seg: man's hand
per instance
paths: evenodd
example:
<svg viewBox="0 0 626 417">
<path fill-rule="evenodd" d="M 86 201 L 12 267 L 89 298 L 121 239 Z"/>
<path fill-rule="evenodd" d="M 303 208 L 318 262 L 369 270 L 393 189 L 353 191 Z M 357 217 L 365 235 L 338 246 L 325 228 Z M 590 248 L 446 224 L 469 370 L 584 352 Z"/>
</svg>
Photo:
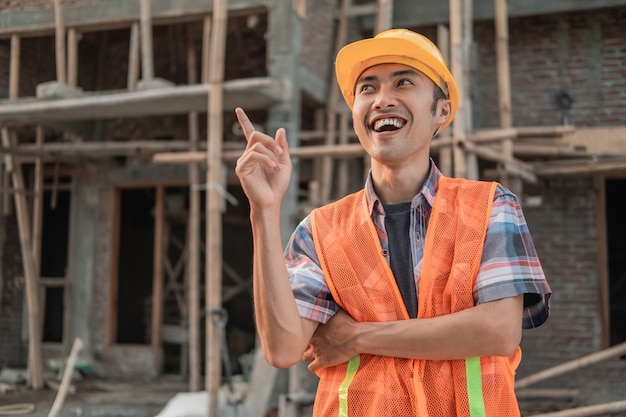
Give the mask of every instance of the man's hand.
<svg viewBox="0 0 626 417">
<path fill-rule="evenodd" d="M 355 347 L 352 339 L 356 333 L 358 323 L 352 317 L 342 310 L 339 310 L 325 325 L 319 325 L 302 357 L 304 361 L 309 362 L 308 369 L 313 372 L 325 367 L 336 365 L 347 362 L 354 356 L 359 353 Z"/>
<path fill-rule="evenodd" d="M 291 174 L 292 167 L 285 130 L 282 128 L 277 131 L 275 138 L 256 130 L 243 109 L 237 107 L 235 111 L 247 141 L 246 149 L 237 161 L 235 171 L 248 198 L 252 207 L 264 208 L 279 205 L 288 187 Z"/>
</svg>

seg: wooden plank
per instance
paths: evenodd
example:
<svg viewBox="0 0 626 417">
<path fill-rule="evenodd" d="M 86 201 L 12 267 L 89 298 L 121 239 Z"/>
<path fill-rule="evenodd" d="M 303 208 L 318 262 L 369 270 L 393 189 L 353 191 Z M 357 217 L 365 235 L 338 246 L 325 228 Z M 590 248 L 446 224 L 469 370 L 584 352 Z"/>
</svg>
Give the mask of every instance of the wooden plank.
<svg viewBox="0 0 626 417">
<path fill-rule="evenodd" d="M 585 149 L 588 153 L 597 155 L 604 154 L 626 153 L 626 124 L 621 126 L 605 127 L 591 127 L 579 128 L 574 131 L 563 138 L 564 142 L 571 147 Z"/>
<path fill-rule="evenodd" d="M 599 158 L 579 160 L 561 160 L 545 162 L 538 162 L 534 164 L 537 175 L 549 177 L 552 176 L 577 175 L 587 176 L 599 173 L 607 173 L 615 171 L 622 171 L 626 170 L 626 157 L 623 156 L 619 157 L 601 159 Z"/>
<path fill-rule="evenodd" d="M 223 89 L 228 8 L 226 0 L 215 0 L 212 19 L 209 67 L 209 85 L 212 93 L 208 96 L 207 165 L 206 216 L 206 235 L 205 239 L 206 261 L 205 295 L 207 316 L 206 320 L 205 387 L 208 398 L 207 417 L 218 417 L 218 394 L 221 378 L 221 343 L 219 330 L 214 320 L 214 314 L 222 309 L 221 295 L 222 279 L 222 214 L 224 207 L 222 168 L 223 106 Z"/>
<path fill-rule="evenodd" d="M 506 156 L 501 152 L 485 146 L 476 145 L 466 142 L 463 145 L 468 152 L 472 152 L 485 159 L 495 162 L 501 163 L 508 172 L 514 175 L 518 176 L 531 183 L 537 183 L 537 176 L 535 173 L 532 165 L 516 159 Z"/>
<path fill-rule="evenodd" d="M 583 157 L 589 155 L 585 150 L 574 149 L 562 146 L 548 145 L 537 145 L 521 143 L 515 143 L 513 147 L 513 152 L 516 156 L 528 158 L 547 157 Z"/>
<path fill-rule="evenodd" d="M 44 384 L 43 380 L 40 319 L 38 296 L 38 281 L 37 270 L 33 256 L 33 244 L 31 238 L 31 227 L 25 193 L 25 186 L 20 162 L 13 157 L 9 157 L 6 167 L 10 172 L 15 193 L 14 197 L 20 240 L 22 261 L 24 270 L 28 317 L 29 353 L 29 377 L 31 386 L 37 390 L 43 388 Z M 8 128 L 2 128 L 1 135 L 4 146 L 12 146 L 16 139 L 13 132 L 9 132 Z"/>
<path fill-rule="evenodd" d="M 517 137 L 523 138 L 526 137 L 540 137 L 559 136 L 568 135 L 577 131 L 578 129 L 574 126 L 569 125 L 565 126 L 558 125 L 556 126 L 538 126 L 516 127 Z"/>
<path fill-rule="evenodd" d="M 467 140 L 471 142 L 478 143 L 497 141 L 500 141 L 507 138 L 515 138 L 519 135 L 517 129 L 513 128 L 500 128 L 496 129 L 484 129 L 475 131 L 467 135 Z"/>
</svg>

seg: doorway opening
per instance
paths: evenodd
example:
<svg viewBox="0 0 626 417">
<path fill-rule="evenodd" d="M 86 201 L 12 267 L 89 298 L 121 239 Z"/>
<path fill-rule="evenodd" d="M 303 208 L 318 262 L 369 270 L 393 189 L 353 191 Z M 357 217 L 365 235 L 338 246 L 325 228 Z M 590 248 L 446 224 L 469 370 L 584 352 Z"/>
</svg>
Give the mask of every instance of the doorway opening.
<svg viewBox="0 0 626 417">
<path fill-rule="evenodd" d="M 71 194 L 69 190 L 55 190 L 53 191 L 44 191 L 43 196 L 40 273 L 41 279 L 44 284 L 41 288 L 43 331 L 43 342 L 62 343 L 63 339 L 65 308 L 65 286 L 67 270 L 70 218 Z M 62 183 L 70 183 L 70 178 L 63 178 Z"/>
<path fill-rule="evenodd" d="M 123 189 L 119 191 L 119 235 L 117 289 L 117 324 L 115 342 L 119 344 L 148 344 L 150 340 L 149 333 L 151 326 L 151 308 L 153 277 L 154 225 L 155 188 L 141 188 L 139 189 Z"/>
<path fill-rule="evenodd" d="M 623 196 L 626 191 L 626 179 L 612 179 L 606 181 L 605 191 L 607 240 L 609 287 L 609 299 L 610 345 L 612 346 L 626 341 L 626 306 L 626 236 L 623 232 L 626 228 L 626 221 L 621 210 Z"/>
</svg>

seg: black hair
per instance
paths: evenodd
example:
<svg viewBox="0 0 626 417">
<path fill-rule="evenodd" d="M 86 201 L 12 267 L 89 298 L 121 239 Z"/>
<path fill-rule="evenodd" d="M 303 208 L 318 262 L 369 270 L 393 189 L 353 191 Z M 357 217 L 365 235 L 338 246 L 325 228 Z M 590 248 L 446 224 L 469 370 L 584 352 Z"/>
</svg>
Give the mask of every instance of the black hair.
<svg viewBox="0 0 626 417">
<path fill-rule="evenodd" d="M 438 102 L 443 99 L 447 98 L 445 94 L 441 88 L 435 84 L 434 85 L 433 98 L 433 102 L 431 108 L 431 112 L 433 116 L 436 116 L 437 106 Z"/>
</svg>

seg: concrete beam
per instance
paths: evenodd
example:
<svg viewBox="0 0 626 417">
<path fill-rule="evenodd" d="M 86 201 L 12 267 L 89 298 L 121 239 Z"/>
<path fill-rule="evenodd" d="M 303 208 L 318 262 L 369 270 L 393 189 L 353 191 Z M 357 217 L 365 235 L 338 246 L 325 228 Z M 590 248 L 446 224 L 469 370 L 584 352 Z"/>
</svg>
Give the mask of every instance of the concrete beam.
<svg viewBox="0 0 626 417">
<path fill-rule="evenodd" d="M 171 114 L 182 114 L 192 111 L 207 112 L 207 96 L 210 91 L 208 85 L 198 84 L 136 91 L 110 92 L 99 94 L 87 94 L 77 97 L 54 100 L 43 100 L 21 99 L 16 102 L 0 101 L 0 122 L 39 122 L 89 120 Z M 262 109 L 281 99 L 284 94 L 284 86 L 274 79 L 260 77 L 227 81 L 223 85 L 225 111 L 232 111 L 236 106 L 245 105 L 246 109 Z"/>
<path fill-rule="evenodd" d="M 556 1 L 534 0 L 508 0 L 508 13 L 509 17 L 515 17 L 583 11 L 604 8 L 626 6 L 626 0 L 562 0 Z M 449 22 L 449 2 L 437 0 L 423 0 L 417 3 L 413 0 L 396 0 L 394 4 L 394 27 L 417 27 Z M 474 0 L 473 6 L 474 20 L 486 20 L 494 18 L 494 0 Z M 372 28 L 374 23 L 373 18 L 363 21 L 365 28 Z"/>
<path fill-rule="evenodd" d="M 116 0 L 109 0 L 104 2 L 81 4 L 66 4 L 62 6 L 64 23 L 66 27 L 76 27 L 86 30 L 96 30 L 100 27 L 127 27 L 133 22 L 139 21 L 140 15 L 140 1 Z M 50 35 L 54 33 L 54 8 L 50 5 L 42 8 L 8 9 L 0 11 L 0 38 L 9 36 L 15 32 L 23 36 L 39 36 L 45 34 Z M 192 19 L 201 20 L 203 15 L 211 13 L 213 9 L 213 0 L 152 0 L 151 5 L 152 18 L 155 24 L 176 20 L 188 20 Z M 234 11 L 258 8 L 265 8 L 266 0 L 229 0 L 229 11 Z"/>
</svg>

